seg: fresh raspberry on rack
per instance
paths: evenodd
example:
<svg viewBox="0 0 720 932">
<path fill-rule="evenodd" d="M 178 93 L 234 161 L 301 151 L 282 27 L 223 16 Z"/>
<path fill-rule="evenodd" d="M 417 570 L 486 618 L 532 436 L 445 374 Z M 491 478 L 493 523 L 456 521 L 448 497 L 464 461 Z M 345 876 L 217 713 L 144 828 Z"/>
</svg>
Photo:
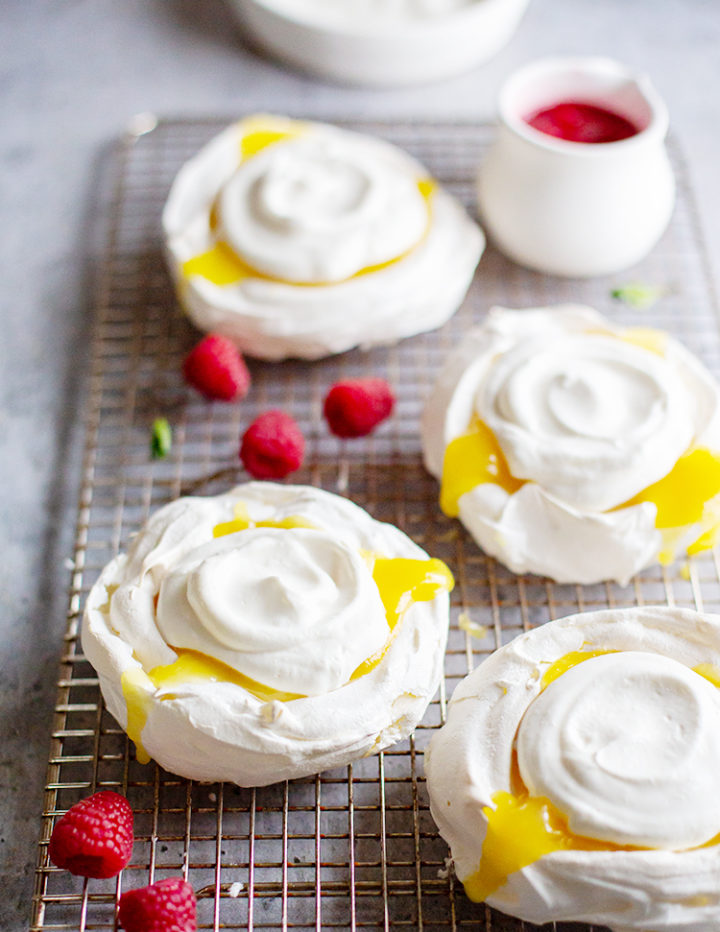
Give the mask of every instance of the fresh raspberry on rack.
<svg viewBox="0 0 720 932">
<path fill-rule="evenodd" d="M 119 904 L 119 924 L 128 932 L 197 932 L 196 909 L 196 897 L 190 884 L 181 878 L 167 878 L 145 887 L 128 891 L 121 896 Z"/>
<path fill-rule="evenodd" d="M 324 415 L 332 432 L 339 437 L 346 438 L 365 436 L 392 413 L 395 402 L 395 397 L 388 383 L 382 378 L 371 377 L 344 380 L 334 384 L 325 399 L 324 406 Z"/>
<path fill-rule="evenodd" d="M 227 338 L 220 334 L 210 333 L 199 342 L 190 352 L 183 363 L 183 373 L 185 380 L 207 398 L 228 401 L 239 400 L 247 394 L 250 385 L 251 377 L 244 360 L 235 345 Z"/>
<path fill-rule="evenodd" d="M 100 791 L 72 806 L 55 825 L 49 844 L 49 856 L 52 863 L 77 875 L 92 878 L 109 878 L 118 874 L 129 863 L 133 846 L 133 815 L 130 806 L 124 797 L 112 791 Z"/>
<path fill-rule="evenodd" d="M 298 469 L 302 465 L 304 454 L 305 440 L 300 428 L 291 416 L 281 410 L 273 409 L 260 415 L 248 428 L 242 438 L 240 449 L 240 458 L 248 472 L 256 479 L 279 479 Z"/>
</svg>

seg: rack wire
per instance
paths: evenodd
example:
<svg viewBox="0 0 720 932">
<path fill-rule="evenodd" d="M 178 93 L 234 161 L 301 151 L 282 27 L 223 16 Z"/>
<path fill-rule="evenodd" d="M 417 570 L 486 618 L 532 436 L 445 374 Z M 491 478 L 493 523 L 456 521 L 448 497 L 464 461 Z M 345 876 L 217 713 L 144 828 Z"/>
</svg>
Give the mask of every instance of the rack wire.
<svg viewBox="0 0 720 932">
<path fill-rule="evenodd" d="M 457 682 L 497 647 L 533 626 L 574 611 L 655 603 L 720 610 L 720 565 L 715 553 L 682 565 L 644 570 L 630 585 L 562 586 L 534 576 L 517 577 L 482 553 L 458 524 L 439 513 L 436 482 L 422 468 L 418 424 L 421 408 L 448 349 L 494 304 L 517 307 L 575 301 L 588 303 L 628 326 L 658 326 L 679 336 L 716 373 L 720 373 L 718 308 L 692 194 L 680 154 L 673 152 L 680 195 L 671 226 L 656 250 L 628 277 L 664 286 L 665 294 L 650 311 L 625 307 L 612 300 L 610 290 L 628 278 L 564 281 L 524 271 L 488 249 L 463 308 L 439 331 L 368 352 L 355 351 L 319 362 L 251 363 L 253 386 L 248 398 L 238 405 L 203 402 L 183 384 L 179 366 L 197 336 L 178 310 L 162 260 L 159 217 L 168 188 L 179 166 L 224 125 L 223 121 L 141 118 L 117 147 L 107 194 L 108 238 L 99 281 L 86 408 L 86 440 L 65 637 L 59 677 L 30 928 L 38 930 L 116 930 L 116 904 L 122 890 L 171 875 L 185 874 L 199 897 L 199 928 L 217 930 L 415 929 L 430 932 L 474 928 L 504 932 L 534 928 L 467 900 L 447 864 L 448 851 L 430 817 L 422 764 L 423 753 Z M 84 598 L 105 563 L 123 548 L 153 510 L 183 494 L 216 494 L 245 479 L 236 454 L 242 428 L 269 406 L 282 406 L 297 419 L 308 440 L 306 464 L 292 479 L 345 494 L 383 520 L 392 521 L 453 570 L 456 580 L 444 683 L 413 737 L 380 754 L 318 776 L 255 790 L 190 782 L 135 760 L 132 745 L 103 706 L 95 673 L 82 655 L 78 634 Z M 46 851 L 54 820 L 75 802 L 101 787 L 125 793 L 135 812 L 137 838 L 131 864 L 116 881 L 85 881 L 51 866 Z M 414 153 L 472 212 L 475 171 L 493 131 L 486 124 L 364 123 L 350 127 L 382 136 Z M 345 443 L 329 435 L 320 417 L 324 393 L 336 379 L 369 373 L 386 375 L 398 395 L 397 413 L 371 437 Z M 175 431 L 172 453 L 163 461 L 149 459 L 149 426 L 159 414 L 168 417 Z M 590 930 L 589 926 L 559 924 L 558 929 Z"/>
</svg>

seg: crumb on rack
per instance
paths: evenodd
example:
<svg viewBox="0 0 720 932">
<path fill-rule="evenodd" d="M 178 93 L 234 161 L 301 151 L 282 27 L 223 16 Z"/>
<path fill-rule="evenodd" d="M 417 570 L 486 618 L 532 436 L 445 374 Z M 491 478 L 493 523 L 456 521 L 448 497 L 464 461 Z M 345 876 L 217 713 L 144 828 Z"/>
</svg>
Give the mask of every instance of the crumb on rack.
<svg viewBox="0 0 720 932">
<path fill-rule="evenodd" d="M 479 639 L 483 639 L 487 636 L 488 630 L 486 626 L 478 624 L 472 620 L 467 612 L 461 612 L 458 618 L 458 624 L 459 628 L 467 633 L 472 637 Z"/>
</svg>

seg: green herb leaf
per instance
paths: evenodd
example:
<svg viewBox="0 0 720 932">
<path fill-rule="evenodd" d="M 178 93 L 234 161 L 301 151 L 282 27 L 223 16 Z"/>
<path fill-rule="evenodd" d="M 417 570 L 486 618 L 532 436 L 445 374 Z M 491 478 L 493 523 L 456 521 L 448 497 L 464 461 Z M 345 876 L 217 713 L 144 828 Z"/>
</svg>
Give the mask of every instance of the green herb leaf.
<svg viewBox="0 0 720 932">
<path fill-rule="evenodd" d="M 170 451 L 172 444 L 172 431 L 167 419 L 163 417 L 159 417 L 154 420 L 151 431 L 150 450 L 153 459 L 164 458 Z"/>
<path fill-rule="evenodd" d="M 628 305 L 640 309 L 650 308 L 665 292 L 665 288 L 648 284 L 633 282 L 616 288 L 611 291 L 612 298 L 622 301 Z"/>
</svg>

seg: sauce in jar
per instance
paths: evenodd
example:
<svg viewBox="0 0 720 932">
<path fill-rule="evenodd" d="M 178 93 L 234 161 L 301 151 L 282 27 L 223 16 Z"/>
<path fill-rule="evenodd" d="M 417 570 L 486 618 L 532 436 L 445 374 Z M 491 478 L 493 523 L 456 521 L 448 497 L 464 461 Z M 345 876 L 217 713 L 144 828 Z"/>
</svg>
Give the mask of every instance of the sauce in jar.
<svg viewBox="0 0 720 932">
<path fill-rule="evenodd" d="M 565 101 L 548 108 L 544 108 L 526 117 L 525 122 L 542 133 L 568 141 L 590 144 L 616 142 L 636 135 L 641 130 L 626 118 L 616 113 L 593 104 L 573 101 Z"/>
</svg>

